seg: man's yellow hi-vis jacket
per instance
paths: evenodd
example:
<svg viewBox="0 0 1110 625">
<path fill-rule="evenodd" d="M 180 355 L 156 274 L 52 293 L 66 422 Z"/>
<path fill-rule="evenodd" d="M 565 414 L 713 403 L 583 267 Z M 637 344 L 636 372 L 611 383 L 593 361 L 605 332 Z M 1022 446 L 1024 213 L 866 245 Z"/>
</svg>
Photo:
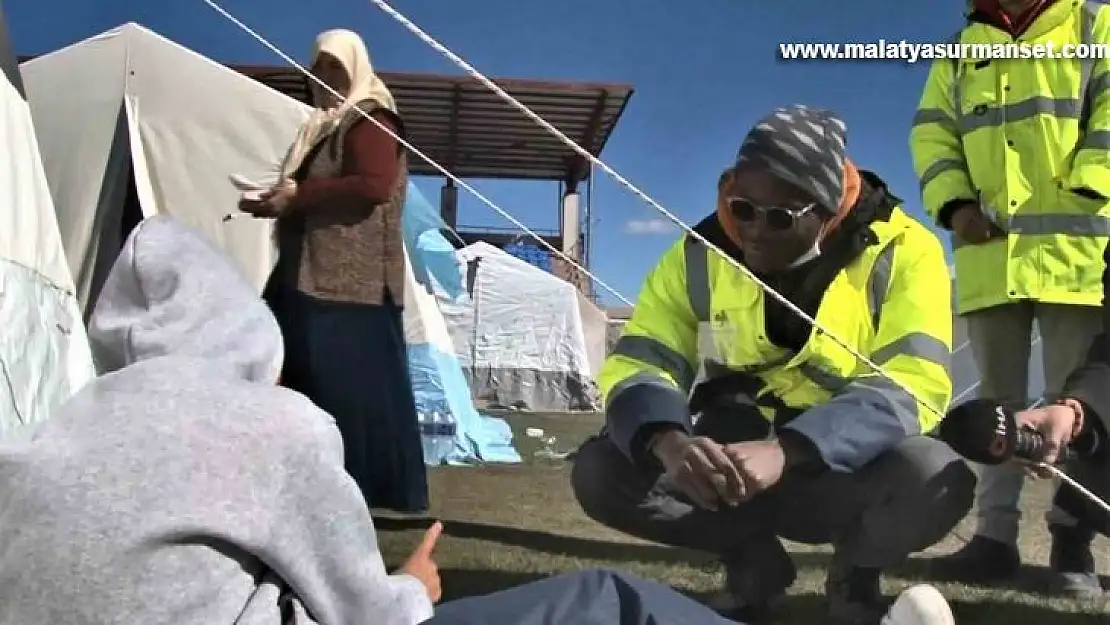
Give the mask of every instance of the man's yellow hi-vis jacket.
<svg viewBox="0 0 1110 625">
<path fill-rule="evenodd" d="M 960 201 L 975 201 L 1007 235 L 974 246 L 954 239 L 958 308 L 960 314 L 1017 300 L 1094 306 L 1101 303 L 1102 252 L 1110 234 L 1110 83 L 1110 58 L 1019 58 L 982 60 L 968 58 L 934 60 L 914 121 L 910 144 L 926 210 L 942 227 L 951 228 L 952 209 Z M 1094 2 L 1059 0 L 1036 19 L 1017 42 L 1032 45 L 1052 43 L 1058 53 L 1068 44 L 1110 43 L 1110 7 Z M 954 43 L 1003 45 L 1015 42 L 1010 34 L 973 16 Z"/>
<path fill-rule="evenodd" d="M 891 201 L 883 217 L 860 225 L 868 229 L 869 243 L 839 269 L 812 299 L 820 302 L 814 316 L 821 325 L 882 367 L 889 377 L 876 374 L 828 335 L 814 331 L 799 352 L 777 347 L 767 338 L 765 304 L 768 298 L 760 286 L 719 255 L 687 235 L 666 253 L 647 279 L 629 322 L 598 376 L 607 411 L 607 436 L 630 457 L 637 458 L 644 432 L 660 426 L 690 429 L 689 393 L 703 360 L 710 377 L 745 371 L 753 385 L 746 389 L 768 421 L 801 434 L 812 442 L 827 465 L 837 470 L 855 470 L 908 436 L 933 430 L 951 398 L 950 370 L 952 331 L 951 291 L 943 247 L 932 232 L 894 206 L 895 197 Z M 715 216 L 697 226 L 707 239 L 725 249 Z M 872 188 L 883 184 L 868 174 Z"/>
</svg>

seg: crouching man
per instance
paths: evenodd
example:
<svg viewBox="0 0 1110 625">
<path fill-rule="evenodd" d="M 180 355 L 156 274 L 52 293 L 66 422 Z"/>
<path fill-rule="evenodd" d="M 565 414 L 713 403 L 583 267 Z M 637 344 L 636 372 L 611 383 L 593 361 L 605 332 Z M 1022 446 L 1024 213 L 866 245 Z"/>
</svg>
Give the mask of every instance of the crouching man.
<svg viewBox="0 0 1110 625">
<path fill-rule="evenodd" d="M 741 620 L 757 620 L 795 580 L 796 569 L 778 538 L 836 547 L 826 586 L 830 623 L 877 625 L 885 608 L 879 585 L 881 572 L 941 540 L 971 508 L 975 477 L 947 445 L 925 436 L 938 422 L 950 399 L 951 292 L 944 254 L 936 237 L 898 207 L 899 202 L 876 175 L 858 171 L 846 156 L 846 125 L 830 112 L 795 105 L 774 111 L 751 130 L 740 148 L 737 163 L 721 177 L 717 210 L 695 230 L 828 329 L 821 333 L 724 258 L 688 236 L 674 246 L 649 275 L 629 324 L 599 376 L 607 411 L 606 431 L 580 448 L 571 480 L 583 511 L 602 524 L 645 539 L 719 554 L 726 571 L 726 615 Z M 837 342 L 838 338 L 885 370 L 880 376 Z M 707 379 L 686 400 L 702 362 Z"/>
</svg>

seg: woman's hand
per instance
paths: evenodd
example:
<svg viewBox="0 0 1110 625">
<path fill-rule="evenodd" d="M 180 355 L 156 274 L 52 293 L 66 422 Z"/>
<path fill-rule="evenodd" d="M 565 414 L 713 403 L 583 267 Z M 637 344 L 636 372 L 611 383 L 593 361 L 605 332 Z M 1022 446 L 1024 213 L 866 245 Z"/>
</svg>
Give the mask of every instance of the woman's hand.
<svg viewBox="0 0 1110 625">
<path fill-rule="evenodd" d="M 262 202 L 266 204 L 269 210 L 278 216 L 286 212 L 297 192 L 297 184 L 291 180 L 287 180 L 278 186 L 263 194 L 261 197 Z"/>
<path fill-rule="evenodd" d="M 278 215 L 272 211 L 268 204 L 259 199 L 255 199 L 241 198 L 238 204 L 238 210 L 251 215 L 256 218 L 276 218 Z"/>
<path fill-rule="evenodd" d="M 285 181 L 285 182 L 260 195 L 258 199 L 241 199 L 239 203 L 239 209 L 257 218 L 277 218 L 286 212 L 296 194 L 297 186 L 294 181 Z"/>
</svg>

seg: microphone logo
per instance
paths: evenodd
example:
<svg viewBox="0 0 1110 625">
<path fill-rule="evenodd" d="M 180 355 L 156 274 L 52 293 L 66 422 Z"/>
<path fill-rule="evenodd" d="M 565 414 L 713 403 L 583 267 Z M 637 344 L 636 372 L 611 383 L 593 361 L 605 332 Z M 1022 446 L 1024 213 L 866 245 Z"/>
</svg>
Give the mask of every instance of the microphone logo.
<svg viewBox="0 0 1110 625">
<path fill-rule="evenodd" d="M 992 457 L 999 459 L 1004 459 L 1007 449 L 1007 435 L 1008 431 L 1007 416 L 1002 406 L 995 406 L 995 412 L 996 420 L 994 434 L 987 450 Z"/>
</svg>

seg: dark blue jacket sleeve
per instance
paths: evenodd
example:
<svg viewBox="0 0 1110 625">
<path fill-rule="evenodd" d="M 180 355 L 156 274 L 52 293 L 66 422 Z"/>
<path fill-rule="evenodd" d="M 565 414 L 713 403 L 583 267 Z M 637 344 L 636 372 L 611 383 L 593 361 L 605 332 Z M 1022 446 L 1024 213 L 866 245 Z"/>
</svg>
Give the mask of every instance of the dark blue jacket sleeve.
<svg viewBox="0 0 1110 625">
<path fill-rule="evenodd" d="M 899 444 L 907 435 L 903 415 L 913 407 L 914 401 L 901 389 L 892 389 L 882 378 L 870 378 L 867 383 L 855 381 L 848 389 L 827 402 L 805 412 L 784 427 L 809 439 L 825 465 L 836 471 L 854 471 L 860 469 L 877 456 Z"/>
<path fill-rule="evenodd" d="M 690 434 L 691 424 L 686 396 L 677 388 L 649 374 L 641 374 L 626 381 L 618 391 L 612 394 L 606 409 L 606 425 L 609 437 L 619 449 L 640 466 L 651 466 L 655 464 L 648 456 L 646 446 L 651 435 L 665 429 L 676 429 Z"/>
</svg>

